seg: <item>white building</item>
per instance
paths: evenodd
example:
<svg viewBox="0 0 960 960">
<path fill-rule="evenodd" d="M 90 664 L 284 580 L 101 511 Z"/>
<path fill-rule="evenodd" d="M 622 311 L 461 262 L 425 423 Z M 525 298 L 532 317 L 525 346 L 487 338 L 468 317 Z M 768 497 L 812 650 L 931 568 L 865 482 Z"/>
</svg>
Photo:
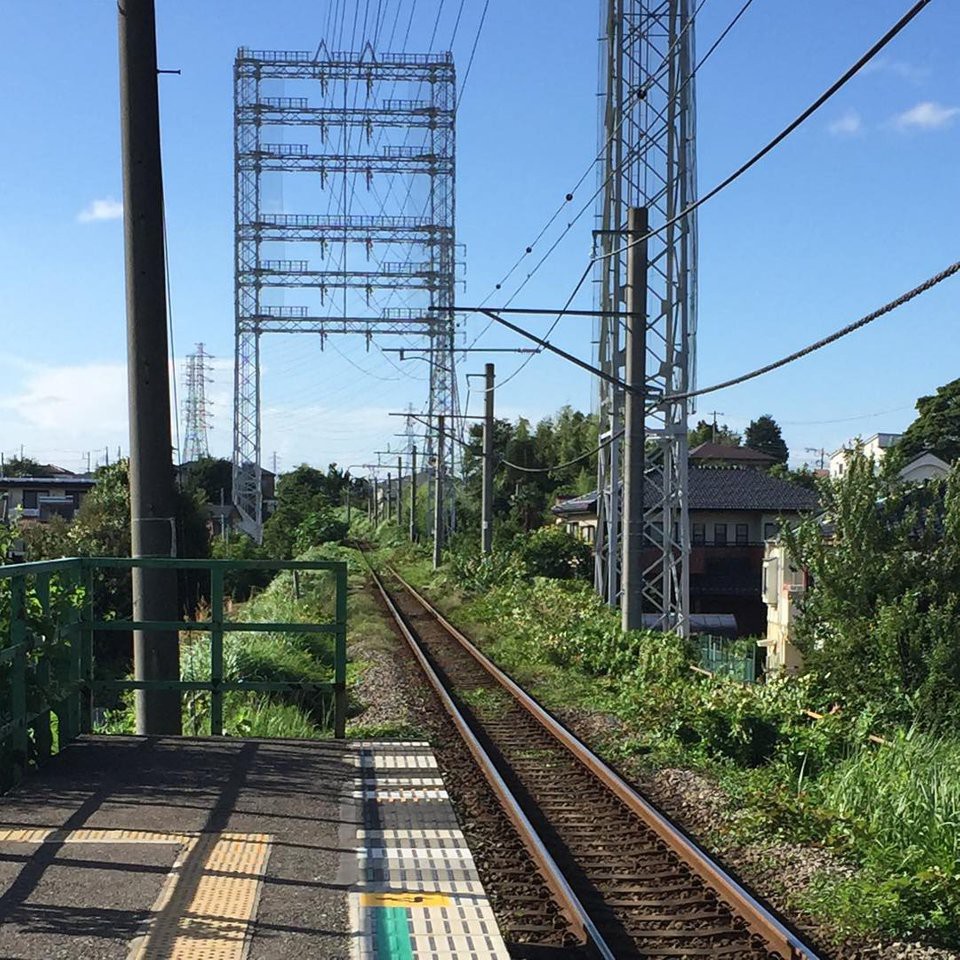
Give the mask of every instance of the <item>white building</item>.
<svg viewBox="0 0 960 960">
<path fill-rule="evenodd" d="M 902 435 L 894 433 L 877 433 L 860 443 L 864 455 L 878 464 L 882 461 L 889 449 L 899 440 Z M 830 455 L 829 462 L 829 473 L 832 480 L 843 476 L 850 456 L 857 445 L 857 441 L 850 441 L 841 448 Z"/>
</svg>

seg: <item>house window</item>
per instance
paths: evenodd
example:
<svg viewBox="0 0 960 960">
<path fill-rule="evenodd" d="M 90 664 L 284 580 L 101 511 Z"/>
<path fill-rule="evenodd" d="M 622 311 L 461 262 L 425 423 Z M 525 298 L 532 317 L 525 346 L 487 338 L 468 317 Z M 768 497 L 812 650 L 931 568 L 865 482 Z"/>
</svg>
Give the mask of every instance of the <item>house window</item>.
<svg viewBox="0 0 960 960">
<path fill-rule="evenodd" d="M 727 524 L 723 523 L 714 524 L 714 545 L 723 546 L 727 546 Z"/>
<path fill-rule="evenodd" d="M 572 536 L 576 536 L 578 531 L 578 523 L 566 523 L 566 532 Z"/>
<path fill-rule="evenodd" d="M 581 528 L 583 536 L 583 540 L 588 543 L 592 544 L 594 541 L 595 528 L 588 525 L 586 525 Z"/>
<path fill-rule="evenodd" d="M 779 531 L 779 525 L 774 522 L 768 522 L 764 524 L 764 539 L 767 540 L 775 538 Z"/>
<path fill-rule="evenodd" d="M 692 541 L 693 545 L 702 545 L 706 543 L 705 523 L 694 523 L 692 526 Z"/>
<path fill-rule="evenodd" d="M 23 502 L 22 504 L 24 509 L 38 509 L 38 497 L 49 497 L 49 491 L 45 490 L 25 490 L 23 494 Z"/>
<path fill-rule="evenodd" d="M 749 529 L 748 524 L 737 523 L 735 529 L 736 545 L 747 545 L 749 540 Z"/>
</svg>

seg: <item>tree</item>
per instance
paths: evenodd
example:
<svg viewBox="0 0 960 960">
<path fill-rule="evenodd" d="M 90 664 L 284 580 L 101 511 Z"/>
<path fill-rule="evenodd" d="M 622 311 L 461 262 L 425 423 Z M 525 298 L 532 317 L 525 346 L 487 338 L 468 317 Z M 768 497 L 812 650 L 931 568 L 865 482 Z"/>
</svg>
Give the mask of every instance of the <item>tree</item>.
<svg viewBox="0 0 960 960">
<path fill-rule="evenodd" d="M 916 419 L 912 422 L 894 448 L 899 462 L 905 464 L 925 452 L 931 452 L 950 464 L 960 457 L 960 377 L 938 388 L 935 395 L 922 397 L 917 400 L 916 407 L 918 413 Z"/>
<path fill-rule="evenodd" d="M 56 471 L 49 465 L 41 464 L 37 461 L 29 457 L 15 457 L 14 457 L 4 463 L 2 475 L 9 477 L 56 477 Z"/>
<path fill-rule="evenodd" d="M 745 430 L 744 437 L 744 445 L 774 457 L 778 462 L 786 464 L 789 458 L 789 452 L 786 444 L 782 436 L 781 428 L 769 414 L 764 414 L 752 421 Z"/>
<path fill-rule="evenodd" d="M 232 486 L 232 464 L 230 460 L 221 458 L 205 457 L 181 466 L 181 481 L 185 491 L 202 493 L 205 500 L 212 504 L 219 504 L 222 495 L 225 503 L 231 503 L 233 495 Z"/>
<path fill-rule="evenodd" d="M 707 442 L 715 442 L 724 446 L 736 447 L 741 445 L 741 435 L 724 424 L 714 427 L 714 423 L 700 419 L 688 435 L 688 444 L 690 449 Z"/>
<path fill-rule="evenodd" d="M 892 471 L 875 471 L 873 462 L 858 449 L 852 453 L 844 476 L 821 487 L 825 514 L 804 519 L 796 528 L 785 527 L 782 534 L 790 556 L 807 571 L 812 581 L 803 600 L 794 640 L 803 652 L 824 701 L 837 700 L 856 709 L 904 724 L 918 718 L 930 727 L 960 727 L 960 468 L 955 466 L 947 480 L 908 485 Z"/>
</svg>

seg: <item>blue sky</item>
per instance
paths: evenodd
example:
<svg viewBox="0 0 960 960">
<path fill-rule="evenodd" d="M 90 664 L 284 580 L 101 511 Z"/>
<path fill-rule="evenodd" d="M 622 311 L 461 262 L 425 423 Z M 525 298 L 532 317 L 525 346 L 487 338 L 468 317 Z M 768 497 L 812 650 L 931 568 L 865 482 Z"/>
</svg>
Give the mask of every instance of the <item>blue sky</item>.
<svg viewBox="0 0 960 960">
<path fill-rule="evenodd" d="M 960 221 L 960 75 L 955 56 L 960 6 L 935 0 L 877 61 L 762 164 L 702 209 L 700 220 L 699 384 L 714 383 L 791 351 L 882 304 L 957 258 L 956 224 Z M 86 452 L 126 446 L 122 237 L 115 0 L 0 0 L 5 55 L 0 62 L 0 87 L 7 93 L 0 122 L 0 308 L 8 338 L 0 363 L 0 447 L 79 468 Z M 596 153 L 598 0 L 492 0 L 458 116 L 458 239 L 467 246 L 465 303 L 481 300 L 534 236 Z M 233 337 L 232 61 L 237 47 L 314 49 L 330 18 L 327 3 L 287 0 L 158 0 L 160 65 L 183 73 L 160 78 L 175 345 L 179 358 L 198 340 L 217 358 L 209 390 L 214 406 L 213 452 L 227 455 L 230 445 Z M 833 449 L 850 436 L 903 428 L 911 420 L 914 400 L 959 374 L 956 326 L 960 281 L 954 280 L 833 348 L 750 384 L 706 397 L 700 407 L 738 428 L 765 411 L 780 420 L 795 460 L 813 457 L 805 447 Z M 757 0 L 697 77 L 699 185 L 705 191 L 764 143 L 848 66 L 909 6 L 907 0 L 811 0 L 803 5 Z M 365 463 L 400 427 L 387 413 L 424 400 L 424 364 L 403 364 L 356 339 L 342 339 L 322 353 L 314 337 L 275 337 L 264 348 L 265 455 L 277 451 L 281 469 L 301 462 Z M 538 418 L 568 403 L 586 410 L 595 402 L 592 382 L 557 358 L 538 356 L 497 395 L 500 413 Z M 585 216 L 514 303 L 529 306 L 561 304 L 589 257 L 591 218 Z M 440 11 L 435 50 L 448 47 L 459 0 L 418 0 L 407 50 L 426 50 Z M 705 50 L 740 6 L 740 0 L 707 0 L 697 23 L 697 47 Z M 475 37 L 482 1 L 466 0 L 453 49 L 462 75 Z M 590 321 L 570 319 L 558 326 L 556 343 L 590 359 Z M 520 358 L 473 354 L 460 369 L 468 373 L 492 358 L 504 380 Z M 406 23 L 413 0 L 384 0 L 388 22 Z M 490 330 L 480 342 L 494 347 L 517 344 L 507 331 Z M 470 318 L 464 335 L 470 341 L 483 324 Z"/>
</svg>

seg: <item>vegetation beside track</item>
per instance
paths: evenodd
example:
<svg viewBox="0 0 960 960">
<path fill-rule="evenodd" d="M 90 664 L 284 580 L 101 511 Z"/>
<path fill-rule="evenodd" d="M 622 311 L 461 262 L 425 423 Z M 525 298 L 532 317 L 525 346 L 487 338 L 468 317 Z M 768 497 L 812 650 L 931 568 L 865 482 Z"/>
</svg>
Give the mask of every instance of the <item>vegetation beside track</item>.
<svg viewBox="0 0 960 960">
<path fill-rule="evenodd" d="M 684 766 L 709 777 L 727 795 L 730 813 L 705 842 L 732 846 L 766 841 L 824 846 L 845 868 L 826 872 L 790 895 L 790 906 L 812 917 L 837 937 L 915 939 L 950 947 L 960 947 L 960 744 L 952 734 L 926 731 L 917 726 L 881 728 L 889 743 L 880 746 L 868 740 L 884 710 L 863 708 L 857 716 L 829 712 L 833 704 L 815 675 L 751 685 L 703 676 L 688 669 L 696 652 L 677 638 L 645 631 L 623 634 L 617 614 L 604 605 L 585 582 L 528 575 L 520 550 L 496 554 L 486 561 L 454 556 L 435 573 L 425 552 L 403 543 L 399 530 L 381 527 L 380 561 L 392 563 L 549 708 L 566 717 L 593 716 L 591 744 L 615 763 L 633 772 Z M 803 711 L 812 709 L 827 715 L 815 722 Z"/>
</svg>

